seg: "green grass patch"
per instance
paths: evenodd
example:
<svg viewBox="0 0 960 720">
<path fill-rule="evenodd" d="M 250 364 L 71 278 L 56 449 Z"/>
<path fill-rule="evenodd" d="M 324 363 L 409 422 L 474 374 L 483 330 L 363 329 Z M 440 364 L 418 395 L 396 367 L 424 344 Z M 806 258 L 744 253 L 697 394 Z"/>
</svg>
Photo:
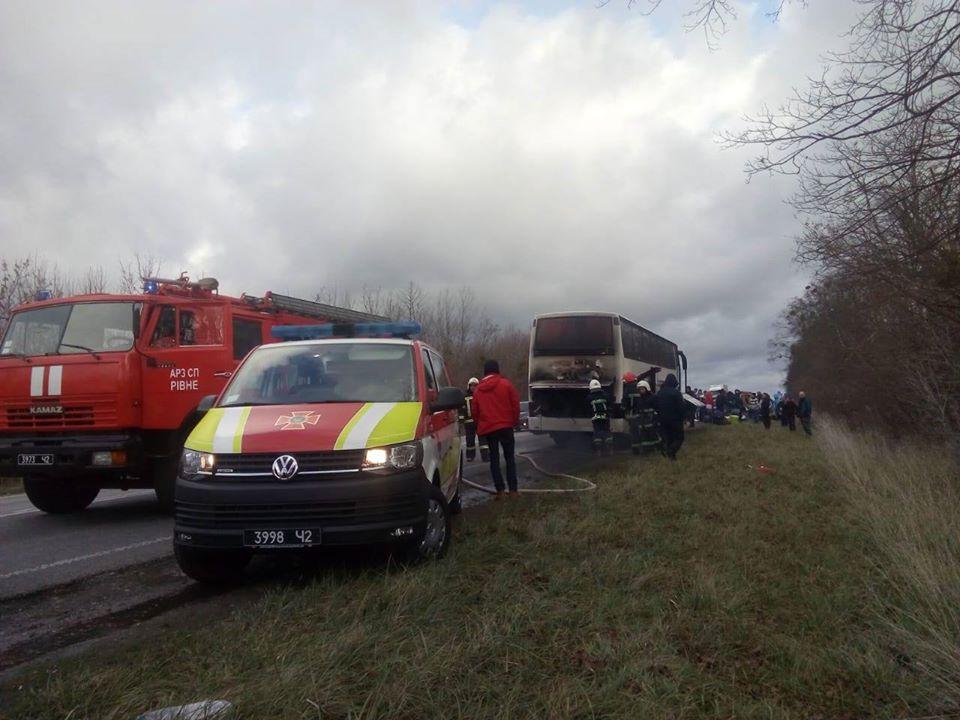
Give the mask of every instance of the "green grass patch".
<svg viewBox="0 0 960 720">
<path fill-rule="evenodd" d="M 171 630 L 109 653 L 101 651 L 34 671 L 3 691 L 12 718 L 126 718 L 150 708 L 208 698 L 227 698 L 237 705 L 243 718 L 705 718 L 838 718 L 917 716 L 923 678 L 897 663 L 897 653 L 874 624 L 876 588 L 885 581 L 867 558 L 865 533 L 852 519 L 815 443 L 800 435 L 748 424 L 692 432 L 677 464 L 657 458 L 623 457 L 593 473 L 598 492 L 491 503 L 461 517 L 450 556 L 439 564 L 403 571 L 388 566 L 327 572 L 304 588 L 278 588 L 211 625 Z M 761 464 L 775 468 L 773 476 L 752 469 Z"/>
</svg>

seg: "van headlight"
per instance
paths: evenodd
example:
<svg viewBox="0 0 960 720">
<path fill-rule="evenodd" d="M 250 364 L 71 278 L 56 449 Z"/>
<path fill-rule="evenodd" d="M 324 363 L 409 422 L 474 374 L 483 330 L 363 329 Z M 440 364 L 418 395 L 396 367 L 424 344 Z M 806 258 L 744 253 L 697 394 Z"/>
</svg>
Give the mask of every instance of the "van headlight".
<svg viewBox="0 0 960 720">
<path fill-rule="evenodd" d="M 200 474 L 212 474 L 216 464 L 215 456 L 211 453 L 201 452 L 184 448 L 181 458 L 180 465 L 180 474 L 184 477 L 191 477 Z"/>
<path fill-rule="evenodd" d="M 420 443 L 408 443 L 391 446 L 366 449 L 362 467 L 363 471 L 382 472 L 392 472 L 409 470 L 418 467 L 422 461 L 422 448 Z"/>
</svg>

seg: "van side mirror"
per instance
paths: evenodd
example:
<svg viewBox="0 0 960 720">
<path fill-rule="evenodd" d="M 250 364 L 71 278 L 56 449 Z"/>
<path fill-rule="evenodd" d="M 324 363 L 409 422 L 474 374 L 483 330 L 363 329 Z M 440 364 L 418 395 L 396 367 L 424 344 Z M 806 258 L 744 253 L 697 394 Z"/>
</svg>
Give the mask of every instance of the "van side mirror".
<svg viewBox="0 0 960 720">
<path fill-rule="evenodd" d="M 217 397 L 217 395 L 207 395 L 202 398 L 199 403 L 196 410 L 198 414 L 203 414 L 213 407 Z"/>
<path fill-rule="evenodd" d="M 430 403 L 430 408 L 431 412 L 435 412 L 460 409 L 465 403 L 465 397 L 464 393 L 461 389 L 454 387 L 445 387 L 440 389 L 435 400 Z"/>
</svg>

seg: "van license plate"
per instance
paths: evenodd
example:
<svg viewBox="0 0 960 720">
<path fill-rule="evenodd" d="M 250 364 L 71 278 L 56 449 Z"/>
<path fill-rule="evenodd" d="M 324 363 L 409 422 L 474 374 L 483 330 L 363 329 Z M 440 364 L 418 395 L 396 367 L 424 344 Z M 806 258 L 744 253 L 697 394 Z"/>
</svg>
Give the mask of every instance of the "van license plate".
<svg viewBox="0 0 960 720">
<path fill-rule="evenodd" d="M 55 464 L 55 455 L 51 454 L 18 454 L 17 459 L 17 466 L 50 466 Z"/>
<path fill-rule="evenodd" d="M 256 530 L 244 530 L 243 542 L 245 546 L 252 547 L 308 547 L 320 544 L 321 530 L 316 528 L 307 529 L 278 529 Z"/>
</svg>

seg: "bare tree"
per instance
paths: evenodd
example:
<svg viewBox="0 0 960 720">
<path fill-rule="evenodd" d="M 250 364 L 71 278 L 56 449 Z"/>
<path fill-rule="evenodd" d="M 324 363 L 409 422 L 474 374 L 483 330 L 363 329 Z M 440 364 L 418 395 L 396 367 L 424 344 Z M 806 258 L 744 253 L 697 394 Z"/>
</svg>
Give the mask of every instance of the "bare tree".
<svg viewBox="0 0 960 720">
<path fill-rule="evenodd" d="M 136 253 L 132 259 L 126 262 L 119 260 L 120 274 L 119 291 L 124 294 L 135 294 L 141 292 L 143 285 L 142 277 L 157 277 L 161 274 L 162 263 L 161 259 L 150 254 Z"/>
<path fill-rule="evenodd" d="M 687 31 L 702 30 L 708 46 L 714 48 L 720 37 L 726 33 L 731 23 L 737 20 L 737 4 L 732 0 L 688 0 L 682 3 L 673 3 L 674 7 L 679 7 L 684 20 L 684 26 Z M 626 0 L 626 4 L 629 9 L 634 9 L 644 15 L 650 15 L 661 9 L 664 0 Z M 784 8 L 791 0 L 779 0 L 767 14 L 774 21 L 779 18 Z M 598 7 L 608 6 L 612 0 L 598 0 Z M 795 0 L 802 5 L 806 5 L 806 0 Z"/>
</svg>

